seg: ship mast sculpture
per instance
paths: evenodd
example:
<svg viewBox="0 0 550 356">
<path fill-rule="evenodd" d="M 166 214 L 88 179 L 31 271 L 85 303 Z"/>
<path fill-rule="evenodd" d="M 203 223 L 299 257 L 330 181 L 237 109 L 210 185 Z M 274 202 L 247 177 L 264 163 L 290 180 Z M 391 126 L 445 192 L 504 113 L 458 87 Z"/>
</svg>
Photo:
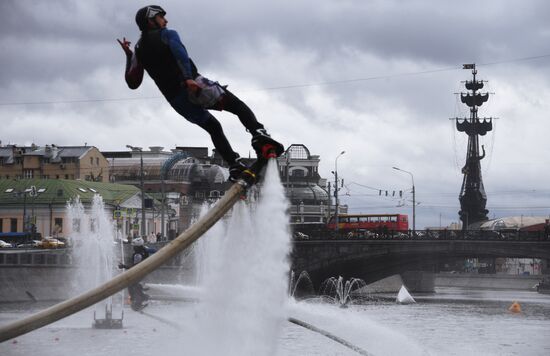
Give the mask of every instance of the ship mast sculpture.
<svg viewBox="0 0 550 356">
<path fill-rule="evenodd" d="M 480 162 L 485 156 L 485 149 L 482 144 L 482 153 L 480 156 L 479 147 L 479 137 L 492 130 L 492 118 L 478 118 L 478 107 L 488 100 L 490 93 L 479 93 L 478 91 L 483 88 L 484 84 L 482 80 L 476 80 L 477 71 L 474 64 L 464 64 L 463 69 L 472 69 L 473 80 L 465 82 L 465 86 L 469 93 L 460 93 L 461 101 L 470 108 L 470 118 L 455 118 L 456 122 L 456 127 L 459 132 L 465 132 L 468 136 L 468 146 L 465 165 L 462 169 L 463 181 L 459 198 L 461 208 L 459 215 L 464 231 L 471 225 L 483 221 L 488 220 L 486 205 L 487 199 L 482 179 Z"/>
</svg>

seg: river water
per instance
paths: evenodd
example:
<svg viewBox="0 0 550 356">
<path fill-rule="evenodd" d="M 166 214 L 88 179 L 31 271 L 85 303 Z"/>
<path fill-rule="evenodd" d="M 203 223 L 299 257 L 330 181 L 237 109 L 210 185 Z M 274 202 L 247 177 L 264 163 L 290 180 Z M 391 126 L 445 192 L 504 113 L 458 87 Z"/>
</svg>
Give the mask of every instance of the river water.
<svg viewBox="0 0 550 356">
<path fill-rule="evenodd" d="M 550 355 L 550 296 L 527 291 L 491 291 L 442 288 L 432 295 L 415 296 L 417 304 L 399 305 L 390 300 L 365 302 L 342 309 L 334 305 L 312 302 L 297 302 L 290 300 L 286 303 L 285 314 L 304 321 L 346 340 L 373 355 Z M 124 308 L 124 328 L 120 330 L 100 330 L 92 328 L 93 310 L 86 310 L 48 326 L 0 344 L 0 355 L 40 355 L 47 356 L 76 354 L 81 355 L 184 355 L 207 354 L 199 350 L 209 349 L 196 338 L 196 328 L 201 310 L 197 303 L 165 301 L 154 301 L 141 313 Z M 282 318 L 276 331 L 270 326 L 272 341 L 267 349 L 263 340 L 265 354 L 278 355 L 357 355 L 357 353 L 319 334 L 287 322 Z M 44 308 L 45 304 L 5 304 L 0 306 L 0 324 L 4 324 Z M 224 342 L 225 352 L 216 354 L 233 355 L 247 343 L 251 344 L 250 350 L 256 350 L 254 335 L 246 334 L 235 337 L 232 329 L 221 335 L 234 335 Z M 522 312 L 517 315 L 506 310 L 515 299 L 521 304 Z M 249 320 L 248 316 L 242 316 L 235 320 L 236 324 Z M 256 328 L 261 329 L 265 326 L 255 318 Z"/>
</svg>

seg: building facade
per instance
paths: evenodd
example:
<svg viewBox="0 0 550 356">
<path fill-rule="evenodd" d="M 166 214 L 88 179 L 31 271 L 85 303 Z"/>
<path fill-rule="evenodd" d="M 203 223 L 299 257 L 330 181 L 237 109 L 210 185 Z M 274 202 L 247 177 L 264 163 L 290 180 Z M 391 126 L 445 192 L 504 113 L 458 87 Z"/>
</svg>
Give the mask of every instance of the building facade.
<svg viewBox="0 0 550 356">
<path fill-rule="evenodd" d="M 27 232 L 34 228 L 44 236 L 63 235 L 67 230 L 63 219 L 68 201 L 78 195 L 85 197 L 96 190 L 104 199 L 108 210 L 124 221 L 118 222 L 124 236 L 160 234 L 163 238 L 175 238 L 198 218 L 204 204 L 219 199 L 230 186 L 228 170 L 223 161 L 215 151 L 210 156 L 206 147 L 178 147 L 166 152 L 163 147 L 153 146 L 146 150 L 134 147 L 127 151 L 101 152 L 92 146 L 72 147 L 44 146 L 17 147 L 12 145 L 0 147 L 0 189 L 1 219 L 0 232 Z M 296 144 L 290 146 L 278 159 L 280 177 L 290 204 L 288 210 L 291 225 L 324 225 L 333 212 L 326 179 L 320 177 L 318 170 L 320 159 L 318 155 L 311 155 L 306 145 Z M 114 191 L 127 191 L 122 186 L 132 186 L 132 197 L 125 197 L 124 201 L 110 199 Z M 146 217 L 146 231 L 141 231 L 142 207 Z M 86 186 L 99 180 L 100 187 Z M 346 213 L 346 206 L 340 206 L 340 213 Z M 255 159 L 249 158 L 247 163 L 251 164 Z"/>
<path fill-rule="evenodd" d="M 171 217 L 166 217 L 171 225 L 165 228 L 170 238 L 184 230 L 198 217 L 203 204 L 220 198 L 231 184 L 228 180 L 228 171 L 222 159 L 214 152 L 209 156 L 207 147 L 177 147 L 169 151 L 164 151 L 162 147 L 150 147 L 148 151 L 143 149 L 117 152 L 102 152 L 109 162 L 110 168 L 110 181 L 139 186 L 142 172 L 144 189 L 147 193 L 153 195 L 160 201 L 164 198 L 169 209 L 176 213 Z M 320 177 L 318 170 L 320 159 L 319 155 L 311 155 L 308 148 L 301 144 L 293 144 L 278 159 L 280 177 L 288 198 L 290 221 L 292 225 L 324 225 L 333 211 L 327 188 L 327 180 Z M 347 212 L 347 206 L 340 206 L 340 213 Z M 245 159 L 246 164 L 253 164 L 254 158 Z"/>
<path fill-rule="evenodd" d="M 64 146 L 48 145 L 41 147 L 34 145 L 28 146 L 18 146 L 14 145 L 0 146 L 0 179 L 79 179 L 88 181 L 107 182 L 109 177 L 109 166 L 107 160 L 96 147 L 90 146 Z"/>
<path fill-rule="evenodd" d="M 139 189 L 131 185 L 127 185 L 76 180 L 50 179 L 0 179 L 0 232 L 37 232 L 43 237 L 50 236 L 64 238 L 70 238 L 74 221 L 68 221 L 68 203 L 78 197 L 83 206 L 85 211 L 90 211 L 94 197 L 98 194 L 102 197 L 106 212 L 116 223 L 118 233 L 123 237 L 149 236 L 158 231 L 160 220 L 154 209 L 147 209 L 146 214 L 146 232 L 141 232 L 141 194 Z M 158 206 L 158 202 L 154 201 L 154 205 Z"/>
<path fill-rule="evenodd" d="M 213 201 L 219 199 L 230 185 L 227 168 L 221 166 L 223 160 L 214 153 L 209 157 L 207 147 L 178 147 L 166 152 L 163 147 L 153 146 L 147 150 L 136 148 L 126 151 L 103 152 L 110 165 L 110 182 L 130 184 L 140 188 L 143 177 L 143 191 L 158 200 L 161 206 L 156 212 L 160 217 L 160 226 L 158 230 L 164 238 L 173 239 L 188 227 L 195 220 L 199 217 L 204 202 Z"/>
</svg>

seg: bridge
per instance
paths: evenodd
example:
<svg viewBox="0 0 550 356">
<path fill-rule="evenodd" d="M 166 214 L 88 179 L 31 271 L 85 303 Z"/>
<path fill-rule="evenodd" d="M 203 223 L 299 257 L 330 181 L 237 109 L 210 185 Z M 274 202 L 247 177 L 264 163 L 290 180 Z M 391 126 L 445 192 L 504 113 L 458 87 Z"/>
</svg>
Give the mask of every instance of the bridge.
<svg viewBox="0 0 550 356">
<path fill-rule="evenodd" d="M 291 258 L 292 268 L 296 273 L 306 270 L 317 288 L 323 280 L 332 276 L 339 276 L 360 278 L 370 283 L 395 274 L 401 274 L 408 271 L 434 271 L 435 266 L 439 263 L 458 258 L 495 258 L 499 257 L 520 258 L 536 258 L 550 261 L 550 240 L 546 234 L 495 234 L 492 230 L 451 234 L 425 233 L 412 234 L 364 236 L 360 238 L 343 235 L 331 238 L 324 236 L 319 239 L 303 239 L 294 241 Z"/>
</svg>

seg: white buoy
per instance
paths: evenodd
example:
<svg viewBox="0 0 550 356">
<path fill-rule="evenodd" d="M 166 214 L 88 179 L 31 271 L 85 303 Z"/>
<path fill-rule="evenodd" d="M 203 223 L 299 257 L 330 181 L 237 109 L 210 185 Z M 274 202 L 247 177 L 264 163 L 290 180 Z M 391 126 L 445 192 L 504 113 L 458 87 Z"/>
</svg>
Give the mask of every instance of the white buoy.
<svg viewBox="0 0 550 356">
<path fill-rule="evenodd" d="M 405 287 L 403 284 L 402 287 L 400 289 L 396 299 L 396 302 L 402 304 L 407 304 L 416 303 L 416 302 Z"/>
</svg>

